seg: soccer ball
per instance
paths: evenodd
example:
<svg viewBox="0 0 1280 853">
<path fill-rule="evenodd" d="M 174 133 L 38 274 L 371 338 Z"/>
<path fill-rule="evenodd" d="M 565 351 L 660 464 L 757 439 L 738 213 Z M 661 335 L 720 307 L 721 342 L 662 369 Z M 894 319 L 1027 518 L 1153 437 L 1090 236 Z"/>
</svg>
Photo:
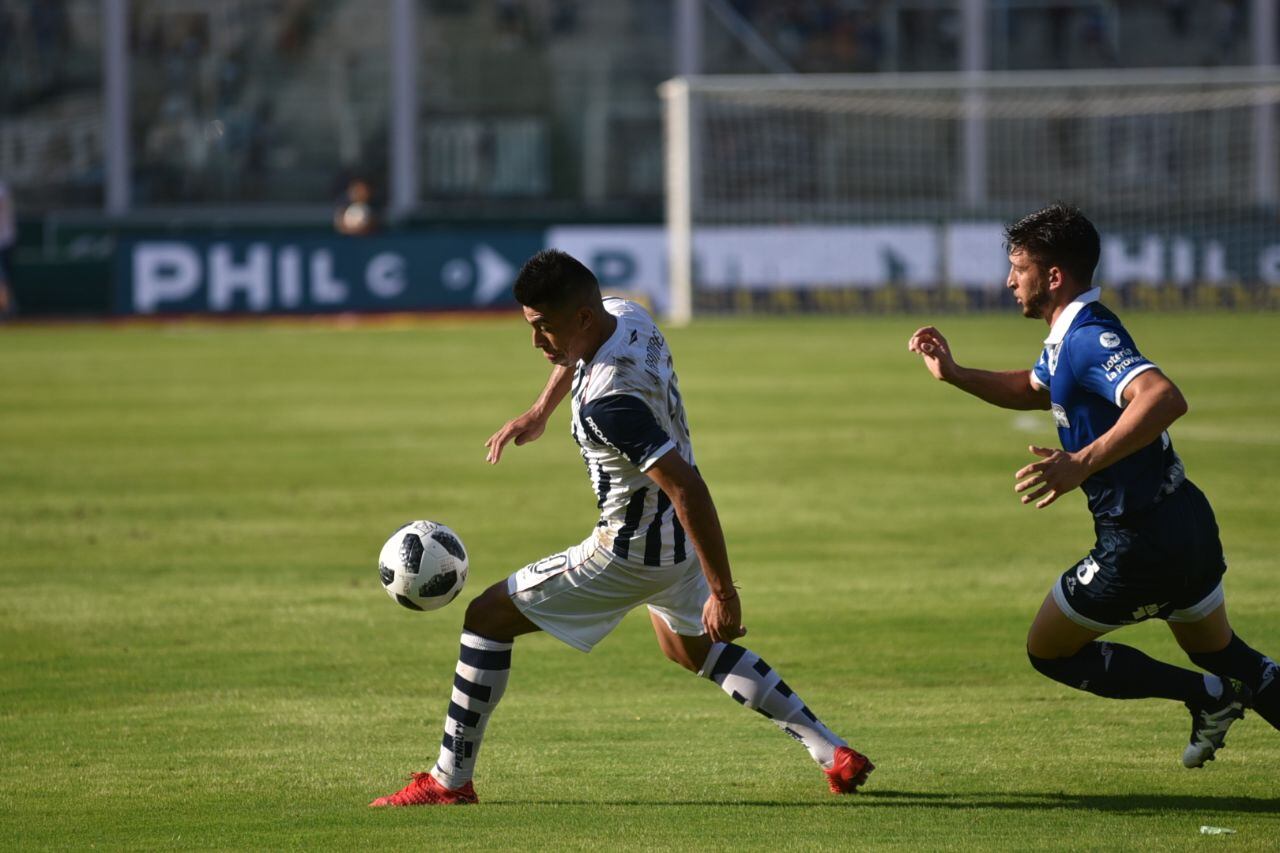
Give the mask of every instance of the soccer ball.
<svg viewBox="0 0 1280 853">
<path fill-rule="evenodd" d="M 468 570 L 468 558 L 460 538 L 447 526 L 430 521 L 421 520 L 408 523 L 396 530 L 382 547 L 379 556 L 379 573 L 383 587 L 389 596 L 405 607 L 414 610 L 433 610 L 443 607 L 457 597 L 465 583 Z"/>
</svg>

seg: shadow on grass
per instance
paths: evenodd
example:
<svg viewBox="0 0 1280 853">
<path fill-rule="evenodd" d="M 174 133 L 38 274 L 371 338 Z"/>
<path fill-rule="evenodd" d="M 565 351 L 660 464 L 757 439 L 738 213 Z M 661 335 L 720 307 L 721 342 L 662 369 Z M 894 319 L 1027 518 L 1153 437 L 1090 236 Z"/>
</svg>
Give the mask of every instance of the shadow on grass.
<svg viewBox="0 0 1280 853">
<path fill-rule="evenodd" d="M 1126 814 L 1157 814 L 1169 812 L 1211 813 L 1215 812 L 1280 814 L 1280 797 L 1262 798 L 1239 796 L 1205 796 L 1174 794 L 1073 794 L 1058 792 L 984 792 L 950 793 L 872 790 L 855 795 L 816 802 L 753 800 L 584 800 L 542 799 L 486 801 L 489 806 L 553 805 L 558 806 L 633 806 L 642 807 L 665 806 L 729 806 L 780 808 L 812 808 L 816 807 L 857 808 L 908 807 L 947 810 L 989 809 L 1018 811 L 1079 810 Z"/>
<path fill-rule="evenodd" d="M 879 790 L 871 790 L 858 795 L 859 799 L 865 799 L 877 805 L 908 805 L 941 808 L 982 808 L 1018 810 L 1074 809 L 1133 814 L 1175 811 L 1260 813 L 1280 813 L 1280 797 L 1264 797 L 1169 794 L 1075 794 L 1059 792 L 983 792 L 956 794 Z"/>
</svg>

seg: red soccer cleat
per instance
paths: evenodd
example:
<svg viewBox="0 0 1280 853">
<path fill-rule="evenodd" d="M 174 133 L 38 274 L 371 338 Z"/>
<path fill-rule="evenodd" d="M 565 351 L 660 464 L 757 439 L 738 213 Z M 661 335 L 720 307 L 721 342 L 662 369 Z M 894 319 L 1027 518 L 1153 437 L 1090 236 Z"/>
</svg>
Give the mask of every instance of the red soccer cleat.
<svg viewBox="0 0 1280 853">
<path fill-rule="evenodd" d="M 376 799 L 370 803 L 370 807 L 429 805 L 475 804 L 479 801 L 471 781 L 466 782 L 460 789 L 447 789 L 428 773 L 413 773 L 411 782 L 396 793 Z"/>
<path fill-rule="evenodd" d="M 869 774 L 876 768 L 869 759 L 849 747 L 838 747 L 832 767 L 825 770 L 831 792 L 838 794 L 848 794 L 856 792 L 857 788 L 866 782 Z"/>
</svg>

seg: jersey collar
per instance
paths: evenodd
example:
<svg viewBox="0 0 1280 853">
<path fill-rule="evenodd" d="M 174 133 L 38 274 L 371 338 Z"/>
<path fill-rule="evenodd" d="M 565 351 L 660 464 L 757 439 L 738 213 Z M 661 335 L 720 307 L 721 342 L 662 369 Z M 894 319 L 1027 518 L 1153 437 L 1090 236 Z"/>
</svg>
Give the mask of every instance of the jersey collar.
<svg viewBox="0 0 1280 853">
<path fill-rule="evenodd" d="M 1047 346 L 1056 346 L 1061 344 L 1069 328 L 1079 312 L 1086 304 L 1098 301 L 1100 297 L 1100 287 L 1094 287 L 1080 295 L 1066 306 L 1052 326 L 1049 335 L 1044 342 Z"/>
</svg>

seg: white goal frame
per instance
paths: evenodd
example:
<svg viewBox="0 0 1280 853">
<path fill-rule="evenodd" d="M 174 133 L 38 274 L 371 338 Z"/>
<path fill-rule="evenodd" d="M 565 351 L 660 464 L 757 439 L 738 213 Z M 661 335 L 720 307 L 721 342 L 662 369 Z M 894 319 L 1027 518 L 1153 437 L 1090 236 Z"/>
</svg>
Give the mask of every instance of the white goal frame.
<svg viewBox="0 0 1280 853">
<path fill-rule="evenodd" d="M 669 284 L 668 321 L 675 325 L 689 324 L 694 314 L 694 249 L 698 197 L 700 96 L 757 94 L 778 104 L 811 93 L 828 96 L 839 91 L 873 93 L 882 98 L 886 93 L 928 90 L 964 92 L 959 100 L 963 130 L 960 135 L 961 203 L 976 210 L 985 201 L 986 113 L 989 96 L 1003 89 L 1043 88 L 1047 90 L 1094 88 L 1102 110 L 1109 96 L 1128 86 L 1167 91 L 1171 98 L 1204 86 L 1235 86 L 1257 87 L 1252 123 L 1252 202 L 1272 210 L 1280 206 L 1280 186 L 1277 181 L 1275 107 L 1280 100 L 1280 68 L 1250 67 L 1204 69 L 1117 69 L 1070 71 L 852 74 L 848 75 L 725 75 L 676 77 L 658 87 L 663 106 L 665 219 Z"/>
</svg>

